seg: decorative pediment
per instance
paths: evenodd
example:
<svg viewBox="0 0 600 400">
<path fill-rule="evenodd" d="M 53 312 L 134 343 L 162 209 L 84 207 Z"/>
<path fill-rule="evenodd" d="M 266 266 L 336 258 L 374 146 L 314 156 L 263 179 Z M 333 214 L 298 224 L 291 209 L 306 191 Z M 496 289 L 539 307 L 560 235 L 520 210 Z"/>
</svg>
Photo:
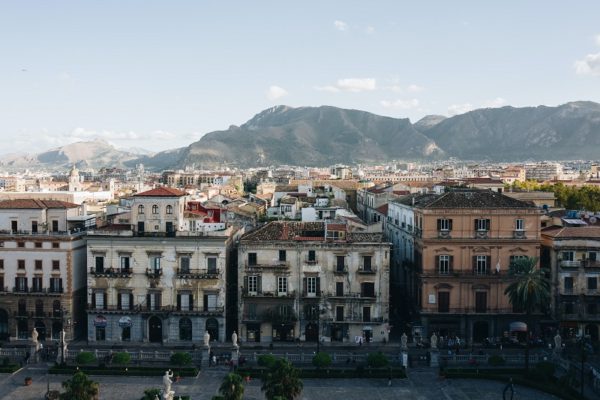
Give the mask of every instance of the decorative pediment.
<svg viewBox="0 0 600 400">
<path fill-rule="evenodd" d="M 526 253 L 528 249 L 526 249 L 521 247 L 517 247 L 509 250 L 510 253 Z"/>
<path fill-rule="evenodd" d="M 475 290 L 489 290 L 490 288 L 490 286 L 489 285 L 478 283 L 480 284 L 476 284 L 472 285 L 472 289 Z"/>
<path fill-rule="evenodd" d="M 436 285 L 433 287 L 439 290 L 442 289 L 452 289 L 453 286 L 449 284 L 445 283 L 440 283 Z"/>
<path fill-rule="evenodd" d="M 436 253 L 443 253 L 445 254 L 454 252 L 452 251 L 454 250 L 446 247 L 442 247 L 435 250 Z"/>
<path fill-rule="evenodd" d="M 480 246 L 476 247 L 474 247 L 473 250 L 474 253 L 490 253 L 490 249 L 486 247 Z"/>
</svg>

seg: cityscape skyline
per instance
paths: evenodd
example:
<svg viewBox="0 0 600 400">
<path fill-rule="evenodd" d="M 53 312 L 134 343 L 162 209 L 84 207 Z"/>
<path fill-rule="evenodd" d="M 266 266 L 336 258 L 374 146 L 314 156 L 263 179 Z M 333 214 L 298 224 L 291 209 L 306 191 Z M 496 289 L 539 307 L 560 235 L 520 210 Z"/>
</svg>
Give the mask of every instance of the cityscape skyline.
<svg viewBox="0 0 600 400">
<path fill-rule="evenodd" d="M 459 5 L 381 3 L 379 7 L 366 7 L 356 2 L 319 4 L 312 2 L 301 6 L 273 4 L 204 4 L 189 2 L 147 4 L 133 1 L 96 4 L 69 2 L 0 5 L 0 27 L 3 37 L 17 38 L 0 42 L 5 62 L 0 65 L 0 107 L 5 111 L 0 136 L 11 141 L 2 152 L 35 152 L 82 140 L 102 138 L 122 148 L 141 147 L 156 151 L 188 145 L 208 132 L 243 123 L 262 110 L 282 103 L 293 107 L 327 105 L 358 109 L 398 118 L 409 118 L 413 122 L 428 114 L 454 115 L 480 107 L 555 105 L 577 100 L 599 101 L 600 34 L 593 17 L 599 6 L 591 2 L 583 3 L 588 13 L 564 3 L 542 8 L 539 1 L 515 6 L 463 3 Z"/>
</svg>

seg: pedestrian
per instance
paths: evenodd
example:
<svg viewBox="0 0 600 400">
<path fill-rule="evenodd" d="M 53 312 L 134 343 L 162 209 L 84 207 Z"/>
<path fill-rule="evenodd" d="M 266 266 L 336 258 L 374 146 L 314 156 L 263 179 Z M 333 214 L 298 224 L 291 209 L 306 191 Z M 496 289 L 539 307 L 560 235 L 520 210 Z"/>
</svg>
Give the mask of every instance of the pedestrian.
<svg viewBox="0 0 600 400">
<path fill-rule="evenodd" d="M 216 366 L 217 364 L 217 359 L 215 355 L 214 356 L 213 354 L 212 359 L 213 366 Z"/>
</svg>

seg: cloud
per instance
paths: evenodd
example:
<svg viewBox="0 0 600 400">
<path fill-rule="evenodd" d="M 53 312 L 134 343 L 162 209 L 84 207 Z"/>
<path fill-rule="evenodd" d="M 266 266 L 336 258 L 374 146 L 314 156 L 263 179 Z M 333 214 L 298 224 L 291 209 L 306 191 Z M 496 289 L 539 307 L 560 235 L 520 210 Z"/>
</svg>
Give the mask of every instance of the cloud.
<svg viewBox="0 0 600 400">
<path fill-rule="evenodd" d="M 266 95 L 269 100 L 273 101 L 288 95 L 288 92 L 284 89 L 278 86 L 274 85 L 273 85 L 269 87 L 269 88 Z"/>
<path fill-rule="evenodd" d="M 401 109 L 403 110 L 417 108 L 420 104 L 418 99 L 414 98 L 412 99 L 408 99 L 406 100 L 402 99 L 398 99 L 393 101 L 385 100 L 380 101 L 380 103 L 384 108 Z"/>
<path fill-rule="evenodd" d="M 450 106 L 449 106 L 447 111 L 450 116 L 452 116 L 462 114 L 467 112 L 473 110 L 473 105 L 469 103 L 465 103 L 461 104 L 454 104 Z"/>
<path fill-rule="evenodd" d="M 334 23 L 335 30 L 336 29 L 340 31 L 347 31 L 348 29 L 348 24 L 343 21 L 339 20 L 335 20 Z"/>
<path fill-rule="evenodd" d="M 407 91 L 415 93 L 420 92 L 424 90 L 424 88 L 420 86 L 415 84 L 412 84 L 407 87 Z"/>
<path fill-rule="evenodd" d="M 339 79 L 335 85 L 341 90 L 353 92 L 370 91 L 375 90 L 376 86 L 376 80 L 373 78 L 348 78 L 344 79 Z"/>
<path fill-rule="evenodd" d="M 506 99 L 505 99 L 501 97 L 497 97 L 494 99 L 485 101 L 483 105 L 483 107 L 488 108 L 497 108 L 506 105 Z"/>
<path fill-rule="evenodd" d="M 599 34 L 595 36 L 595 41 L 598 46 L 600 46 L 600 34 Z"/>
<path fill-rule="evenodd" d="M 336 93 L 340 91 L 340 90 L 338 87 L 330 85 L 326 86 L 317 86 L 316 85 L 315 90 L 328 92 L 332 93 Z"/>
<path fill-rule="evenodd" d="M 365 29 L 365 33 L 368 35 L 374 34 L 375 32 L 375 28 L 372 26 L 367 26 Z"/>
<path fill-rule="evenodd" d="M 584 59 L 575 61 L 574 66 L 575 70 L 577 74 L 582 75 L 600 76 L 600 52 L 595 54 L 589 54 L 584 57 Z"/>
</svg>

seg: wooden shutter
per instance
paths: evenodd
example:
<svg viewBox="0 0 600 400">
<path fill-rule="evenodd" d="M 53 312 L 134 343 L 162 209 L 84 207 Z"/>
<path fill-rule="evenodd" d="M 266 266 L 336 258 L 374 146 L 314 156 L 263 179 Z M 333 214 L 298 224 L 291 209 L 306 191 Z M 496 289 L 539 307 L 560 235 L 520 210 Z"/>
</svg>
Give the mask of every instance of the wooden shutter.
<svg viewBox="0 0 600 400">
<path fill-rule="evenodd" d="M 107 309 L 107 294 L 105 291 L 103 294 L 104 305 L 103 303 L 103 309 Z"/>
<path fill-rule="evenodd" d="M 257 276 L 257 291 L 258 293 L 262 293 L 262 278 L 259 274 L 259 276 Z"/>
<path fill-rule="evenodd" d="M 248 291 L 248 276 L 244 276 L 244 283 L 243 281 L 244 292 L 247 293 Z"/>
<path fill-rule="evenodd" d="M 96 294 L 94 291 L 92 294 L 91 304 L 91 308 L 94 309 L 96 308 Z"/>
<path fill-rule="evenodd" d="M 438 274 L 440 271 L 440 257 L 441 256 L 437 255 L 435 257 L 435 270 Z"/>
<path fill-rule="evenodd" d="M 193 301 L 193 296 L 191 293 L 189 296 L 189 307 L 190 311 L 194 310 Z"/>
<path fill-rule="evenodd" d="M 453 226 L 453 221 L 454 220 L 450 219 L 448 221 L 449 230 L 452 230 Z"/>
<path fill-rule="evenodd" d="M 478 229 L 478 219 L 475 219 L 474 222 L 474 230 L 477 231 Z"/>
<path fill-rule="evenodd" d="M 441 229 L 442 221 L 441 219 L 437 219 L 437 230 L 440 231 Z"/>
<path fill-rule="evenodd" d="M 121 293 L 118 293 L 117 296 L 118 301 L 117 303 L 117 307 L 120 311 L 122 306 L 121 297 Z"/>
<path fill-rule="evenodd" d="M 476 274 L 477 270 L 477 256 L 473 256 L 472 259 L 472 264 L 473 274 Z"/>
<path fill-rule="evenodd" d="M 134 297 L 133 293 L 130 293 L 129 296 L 129 304 L 130 310 L 133 310 L 134 308 Z"/>
<path fill-rule="evenodd" d="M 147 309 L 150 310 L 151 308 L 151 295 L 149 292 L 146 297 L 146 299 Z"/>
<path fill-rule="evenodd" d="M 491 264 L 491 256 L 486 256 L 486 273 L 488 273 L 490 272 L 492 267 Z"/>
<path fill-rule="evenodd" d="M 316 280 L 316 295 L 319 296 L 320 296 L 320 291 L 321 293 L 320 286 L 320 277 L 317 277 Z"/>
<path fill-rule="evenodd" d="M 305 276 L 303 279 L 303 293 L 305 297 L 307 293 L 307 279 Z"/>
<path fill-rule="evenodd" d="M 63 281 L 61 277 L 59 280 L 59 292 L 62 293 L 63 291 Z"/>
<path fill-rule="evenodd" d="M 181 310 L 181 295 L 179 294 L 177 294 L 177 310 Z"/>
<path fill-rule="evenodd" d="M 491 224 L 491 220 L 490 219 L 486 219 L 485 222 L 485 226 L 486 230 L 488 230 L 489 232 Z"/>
<path fill-rule="evenodd" d="M 452 273 L 453 271 L 453 260 L 454 256 L 450 255 L 449 258 L 449 273 Z"/>
<path fill-rule="evenodd" d="M 155 302 L 157 309 L 160 309 L 161 307 L 161 302 L 162 294 L 160 293 L 155 294 L 156 297 Z"/>
</svg>

